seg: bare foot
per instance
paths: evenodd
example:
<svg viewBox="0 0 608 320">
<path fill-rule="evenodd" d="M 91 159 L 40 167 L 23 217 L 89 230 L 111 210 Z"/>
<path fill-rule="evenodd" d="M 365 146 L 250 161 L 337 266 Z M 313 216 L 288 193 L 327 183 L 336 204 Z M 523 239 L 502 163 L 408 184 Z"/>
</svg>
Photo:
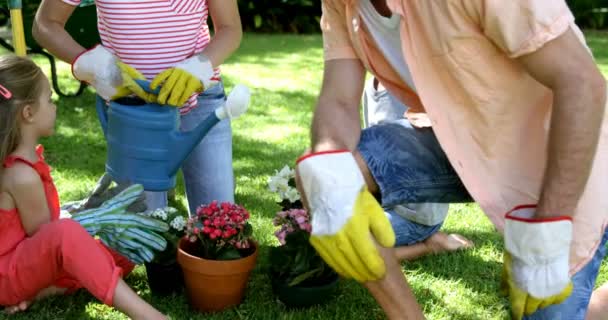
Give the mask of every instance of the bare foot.
<svg viewBox="0 0 608 320">
<path fill-rule="evenodd" d="M 446 251 L 455 251 L 461 249 L 466 249 L 472 247 L 473 243 L 469 240 L 462 236 L 458 234 L 446 234 L 442 232 L 437 232 L 423 242 L 434 253 L 438 253 Z"/>
<path fill-rule="evenodd" d="M 13 306 L 9 306 L 4 309 L 4 313 L 9 314 L 14 314 L 18 312 L 22 312 L 26 310 L 30 306 L 32 302 L 30 301 L 23 301 L 18 304 Z"/>
<path fill-rule="evenodd" d="M 26 310 L 34 301 L 41 300 L 45 298 L 50 296 L 64 294 L 66 291 L 66 289 L 53 286 L 51 286 L 40 291 L 36 296 L 32 302 L 27 300 L 23 301 L 18 304 L 11 306 L 6 307 L 4 310 L 5 313 L 10 314 L 14 314 L 18 312 L 22 312 Z"/>
</svg>

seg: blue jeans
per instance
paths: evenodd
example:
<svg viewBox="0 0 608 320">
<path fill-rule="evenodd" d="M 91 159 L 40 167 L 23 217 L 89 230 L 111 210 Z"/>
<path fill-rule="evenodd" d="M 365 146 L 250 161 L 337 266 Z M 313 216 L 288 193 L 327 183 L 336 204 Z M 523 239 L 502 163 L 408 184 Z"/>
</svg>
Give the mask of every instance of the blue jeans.
<svg viewBox="0 0 608 320">
<path fill-rule="evenodd" d="M 560 304 L 550 306 L 546 308 L 539 310 L 530 316 L 524 317 L 523 320 L 584 320 L 586 315 L 591 295 L 594 288 L 601 264 L 606 254 L 606 244 L 608 240 L 608 229 L 603 237 L 599 247 L 591 261 L 571 278 L 574 286 L 573 291 L 570 297 Z"/>
<path fill-rule="evenodd" d="M 379 199 L 390 220 L 396 235 L 396 246 L 409 245 L 423 241 L 439 230 L 443 220 L 434 225 L 426 225 L 415 222 L 398 213 L 397 206 L 402 206 L 414 203 L 443 203 L 470 202 L 471 198 L 441 148 L 431 128 L 413 128 L 407 119 L 399 119 L 380 123 L 362 131 L 358 149 L 366 163 L 380 190 Z M 425 212 L 421 214 L 434 214 L 434 212 Z"/>
<path fill-rule="evenodd" d="M 196 147 L 182 165 L 182 169 L 190 212 L 193 216 L 196 212 L 196 208 L 202 204 L 206 204 L 214 200 L 234 202 L 234 176 L 232 164 L 232 133 L 230 119 L 224 119 L 214 126 Z M 181 131 L 188 131 L 193 129 L 217 108 L 224 104 L 226 97 L 222 82 L 200 94 L 197 101 L 197 107 L 181 117 L 180 126 Z M 153 209 L 167 206 L 167 192 L 150 192 L 146 191 L 146 203 L 149 209 Z"/>
</svg>

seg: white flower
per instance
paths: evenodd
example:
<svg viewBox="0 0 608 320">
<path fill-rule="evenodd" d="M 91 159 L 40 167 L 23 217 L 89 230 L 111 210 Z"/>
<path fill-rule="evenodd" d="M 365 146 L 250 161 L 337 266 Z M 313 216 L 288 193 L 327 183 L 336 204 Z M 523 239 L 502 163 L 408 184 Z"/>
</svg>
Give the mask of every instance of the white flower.
<svg viewBox="0 0 608 320">
<path fill-rule="evenodd" d="M 182 231 L 185 228 L 186 222 L 185 218 L 181 216 L 178 216 L 173 219 L 170 224 L 174 229 L 178 231 Z"/>
<path fill-rule="evenodd" d="M 163 221 L 167 219 L 167 214 L 164 209 L 159 208 L 157 209 L 156 209 L 152 212 L 151 216 L 157 218 L 162 219 Z"/>
<path fill-rule="evenodd" d="M 280 176 L 288 180 L 295 175 L 295 170 L 290 169 L 288 165 L 285 165 L 278 174 Z"/>
<path fill-rule="evenodd" d="M 295 179 L 295 170 L 290 168 L 287 164 L 279 171 L 275 170 L 275 175 L 269 178 L 268 183 L 269 190 L 273 192 L 278 193 L 281 200 L 288 200 L 291 202 L 293 202 L 300 199 L 300 196 L 297 190 L 289 185 L 290 180 Z"/>
<path fill-rule="evenodd" d="M 177 212 L 177 209 L 172 207 L 166 207 L 165 210 L 168 214 L 173 214 Z"/>
<path fill-rule="evenodd" d="M 300 195 L 297 189 L 295 188 L 290 188 L 285 194 L 285 198 L 286 198 L 292 203 L 300 199 Z"/>
<path fill-rule="evenodd" d="M 270 178 L 268 184 L 270 191 L 275 192 L 279 192 L 282 190 L 286 190 L 286 189 L 288 185 L 288 179 L 278 175 Z"/>
</svg>

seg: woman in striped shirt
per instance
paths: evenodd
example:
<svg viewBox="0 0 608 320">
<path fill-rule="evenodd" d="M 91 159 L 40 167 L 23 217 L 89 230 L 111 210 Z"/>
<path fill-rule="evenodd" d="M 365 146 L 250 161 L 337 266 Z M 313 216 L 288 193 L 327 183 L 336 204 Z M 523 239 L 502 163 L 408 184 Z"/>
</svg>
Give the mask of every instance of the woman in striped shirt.
<svg viewBox="0 0 608 320">
<path fill-rule="evenodd" d="M 120 69 L 116 62 L 121 62 L 139 71 L 132 74 L 152 81 L 151 87 L 162 86 L 159 96 L 154 98 L 158 103 L 179 106 L 181 115 L 181 130 L 187 131 L 195 127 L 216 108 L 224 103 L 225 95 L 218 68 L 239 46 L 243 34 L 236 0 L 96 0 L 98 19 L 98 27 L 102 44 L 88 50 L 79 45 L 64 29 L 64 25 L 81 0 L 43 0 L 39 8 L 33 28 L 34 37 L 46 49 L 64 61 L 72 63 L 72 69 L 75 77 L 92 85 L 103 98 L 110 99 L 130 92 L 124 88 Z M 190 212 L 194 213 L 197 206 L 214 200 L 234 202 L 234 181 L 232 163 L 232 133 L 229 120 L 223 120 L 213 128 L 196 148 L 182 166 Z M 149 210 L 166 206 L 167 200 L 166 192 L 145 192 Z M 210 36 L 207 20 L 210 15 L 214 26 L 214 37 Z M 143 98 L 151 98 L 129 86 L 133 91 Z"/>
</svg>

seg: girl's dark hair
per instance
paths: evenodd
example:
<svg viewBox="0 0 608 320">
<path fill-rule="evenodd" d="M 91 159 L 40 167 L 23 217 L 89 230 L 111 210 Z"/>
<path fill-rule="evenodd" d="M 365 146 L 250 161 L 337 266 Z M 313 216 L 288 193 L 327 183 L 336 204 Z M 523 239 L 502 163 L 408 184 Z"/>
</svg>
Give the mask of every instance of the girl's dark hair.
<svg viewBox="0 0 608 320">
<path fill-rule="evenodd" d="M 0 56 L 0 85 L 5 89 L 0 96 L 0 161 L 4 161 L 5 158 L 14 151 L 20 142 L 21 137 L 20 128 L 20 116 L 24 107 L 28 104 L 37 108 L 39 99 L 42 94 L 44 80 L 47 81 L 45 76 L 41 69 L 31 60 L 25 57 L 19 57 L 11 54 Z M 4 168 L 0 162 L 0 177 Z"/>
</svg>

